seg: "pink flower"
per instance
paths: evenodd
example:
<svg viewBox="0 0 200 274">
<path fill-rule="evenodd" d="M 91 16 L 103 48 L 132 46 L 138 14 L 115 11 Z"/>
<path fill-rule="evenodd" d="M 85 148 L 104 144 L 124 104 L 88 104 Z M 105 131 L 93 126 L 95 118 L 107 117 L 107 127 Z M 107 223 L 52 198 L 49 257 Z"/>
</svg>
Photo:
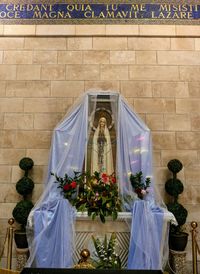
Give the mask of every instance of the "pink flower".
<svg viewBox="0 0 200 274">
<path fill-rule="evenodd" d="M 147 191 L 146 193 L 146 190 L 142 189 L 141 192 L 142 195 L 146 195 Z"/>
<path fill-rule="evenodd" d="M 71 188 L 74 189 L 77 187 L 77 183 L 74 181 L 72 181 L 71 184 Z"/>
</svg>

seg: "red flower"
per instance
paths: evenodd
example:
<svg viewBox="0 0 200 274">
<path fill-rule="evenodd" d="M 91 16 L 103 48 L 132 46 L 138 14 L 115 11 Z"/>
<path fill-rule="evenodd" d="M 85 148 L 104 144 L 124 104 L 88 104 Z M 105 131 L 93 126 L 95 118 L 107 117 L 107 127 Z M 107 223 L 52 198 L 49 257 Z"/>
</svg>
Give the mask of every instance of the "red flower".
<svg viewBox="0 0 200 274">
<path fill-rule="evenodd" d="M 137 194 L 141 194 L 142 189 L 140 188 L 136 188 L 135 191 Z"/>
<path fill-rule="evenodd" d="M 109 180 L 109 176 L 108 178 L 107 174 L 104 173 L 100 176 L 102 177 L 102 181 L 105 183 L 107 183 Z"/>
<path fill-rule="evenodd" d="M 63 190 L 66 191 L 70 190 L 71 186 L 72 185 L 67 184 L 63 186 Z"/>
<path fill-rule="evenodd" d="M 74 181 L 72 181 L 71 184 L 71 188 L 74 189 L 77 187 L 77 183 Z"/>
<path fill-rule="evenodd" d="M 112 183 L 116 183 L 116 178 L 112 176 L 111 175 L 111 179 Z"/>
</svg>

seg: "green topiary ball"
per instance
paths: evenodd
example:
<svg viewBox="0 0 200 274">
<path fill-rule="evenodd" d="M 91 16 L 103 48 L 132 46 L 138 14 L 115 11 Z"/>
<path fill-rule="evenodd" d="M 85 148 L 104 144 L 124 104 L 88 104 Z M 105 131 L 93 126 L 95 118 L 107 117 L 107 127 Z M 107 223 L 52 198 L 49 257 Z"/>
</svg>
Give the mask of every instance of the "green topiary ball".
<svg viewBox="0 0 200 274">
<path fill-rule="evenodd" d="M 169 179 L 165 184 L 165 189 L 168 194 L 174 197 L 178 197 L 178 195 L 182 193 L 184 189 L 184 187 L 182 183 L 179 179 Z"/>
<path fill-rule="evenodd" d="M 13 210 L 12 214 L 15 220 L 24 227 L 26 226 L 28 216 L 30 212 L 33 207 L 33 203 L 31 201 L 27 200 L 23 200 L 23 201 L 18 202 L 14 209 Z"/>
<path fill-rule="evenodd" d="M 25 157 L 21 159 L 19 163 L 19 165 L 21 169 L 26 171 L 32 168 L 34 164 L 33 160 L 31 158 Z"/>
<path fill-rule="evenodd" d="M 183 166 L 181 162 L 177 159 L 172 159 L 174 160 L 170 160 L 167 165 L 169 170 L 173 173 L 177 173 L 182 170 Z"/>
<path fill-rule="evenodd" d="M 34 186 L 34 182 L 28 177 L 25 176 L 21 178 L 16 184 L 16 188 L 17 192 L 23 196 L 25 196 L 31 194 L 33 190 Z"/>
<path fill-rule="evenodd" d="M 181 204 L 177 203 L 171 203 L 167 205 L 168 210 L 173 213 L 177 221 L 179 226 L 181 226 L 185 224 L 187 217 L 188 213 L 187 211 Z"/>
</svg>

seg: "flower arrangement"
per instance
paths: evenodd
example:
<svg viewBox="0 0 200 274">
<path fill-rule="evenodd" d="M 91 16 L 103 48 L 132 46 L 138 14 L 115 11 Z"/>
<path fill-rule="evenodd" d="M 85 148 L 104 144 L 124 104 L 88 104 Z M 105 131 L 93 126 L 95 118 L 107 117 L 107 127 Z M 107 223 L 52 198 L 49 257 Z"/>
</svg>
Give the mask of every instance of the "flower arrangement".
<svg viewBox="0 0 200 274">
<path fill-rule="evenodd" d="M 58 188 L 61 188 L 61 193 L 62 191 L 64 197 L 69 200 L 72 205 L 75 206 L 78 211 L 87 211 L 89 216 L 94 220 L 98 215 L 104 224 L 106 216 L 112 216 L 112 220 L 116 220 L 118 215 L 118 211 L 121 211 L 121 201 L 119 197 L 118 188 L 114 174 L 110 175 L 104 174 L 106 173 L 101 174 L 96 171 L 92 176 L 87 173 L 74 172 L 74 177 L 69 177 L 66 173 L 64 177 L 65 178 L 59 177 L 54 173 L 50 173 L 55 176 L 56 180 L 59 184 Z"/>
<path fill-rule="evenodd" d="M 112 232 L 109 242 L 107 242 L 107 238 L 106 234 L 103 242 L 102 242 L 97 238 L 96 240 L 93 235 L 92 238 L 95 248 L 95 255 L 97 258 L 97 260 L 93 259 L 94 263 L 96 268 L 101 269 L 121 269 L 121 261 L 119 257 L 116 253 L 115 251 L 116 239 L 116 234 Z"/>
<path fill-rule="evenodd" d="M 135 174 L 136 175 L 132 174 L 130 176 L 130 181 L 133 188 L 135 192 L 138 196 L 138 198 L 143 199 L 145 195 L 147 195 L 149 191 L 149 188 L 151 181 L 149 177 L 143 178 L 143 174 L 142 171 L 139 172 Z"/>
</svg>

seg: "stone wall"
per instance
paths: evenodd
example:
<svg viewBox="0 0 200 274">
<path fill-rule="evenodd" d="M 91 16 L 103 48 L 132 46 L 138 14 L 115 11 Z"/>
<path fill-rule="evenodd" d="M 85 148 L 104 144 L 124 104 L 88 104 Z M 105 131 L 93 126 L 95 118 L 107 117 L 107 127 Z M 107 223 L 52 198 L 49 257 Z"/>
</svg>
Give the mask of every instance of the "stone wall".
<svg viewBox="0 0 200 274">
<path fill-rule="evenodd" d="M 58 121 L 62 118 L 78 96 L 89 89 L 117 90 L 127 98 L 134 111 L 139 114 L 152 131 L 155 173 L 162 197 L 167 201 L 164 189 L 164 183 L 170 175 L 166 167 L 168 161 L 173 158 L 178 158 L 183 162 L 184 167 L 179 176 L 185 186 L 185 190 L 180 200 L 189 211 L 188 222 L 194 220 L 200 222 L 200 116 L 200 26 L 111 26 L 10 26 L 0 26 L 0 175 L 0 252 L 2 247 L 8 220 L 12 215 L 12 211 L 16 203 L 20 198 L 15 189 L 15 184 L 22 174 L 18 164 L 22 157 L 31 157 L 35 163 L 31 176 L 35 183 L 33 199 L 35 203 L 42 191 L 42 181 L 47 163 L 52 131 Z M 190 260 L 191 243 L 188 243 L 189 258 Z M 191 229 L 188 224 L 187 231 Z"/>
</svg>

